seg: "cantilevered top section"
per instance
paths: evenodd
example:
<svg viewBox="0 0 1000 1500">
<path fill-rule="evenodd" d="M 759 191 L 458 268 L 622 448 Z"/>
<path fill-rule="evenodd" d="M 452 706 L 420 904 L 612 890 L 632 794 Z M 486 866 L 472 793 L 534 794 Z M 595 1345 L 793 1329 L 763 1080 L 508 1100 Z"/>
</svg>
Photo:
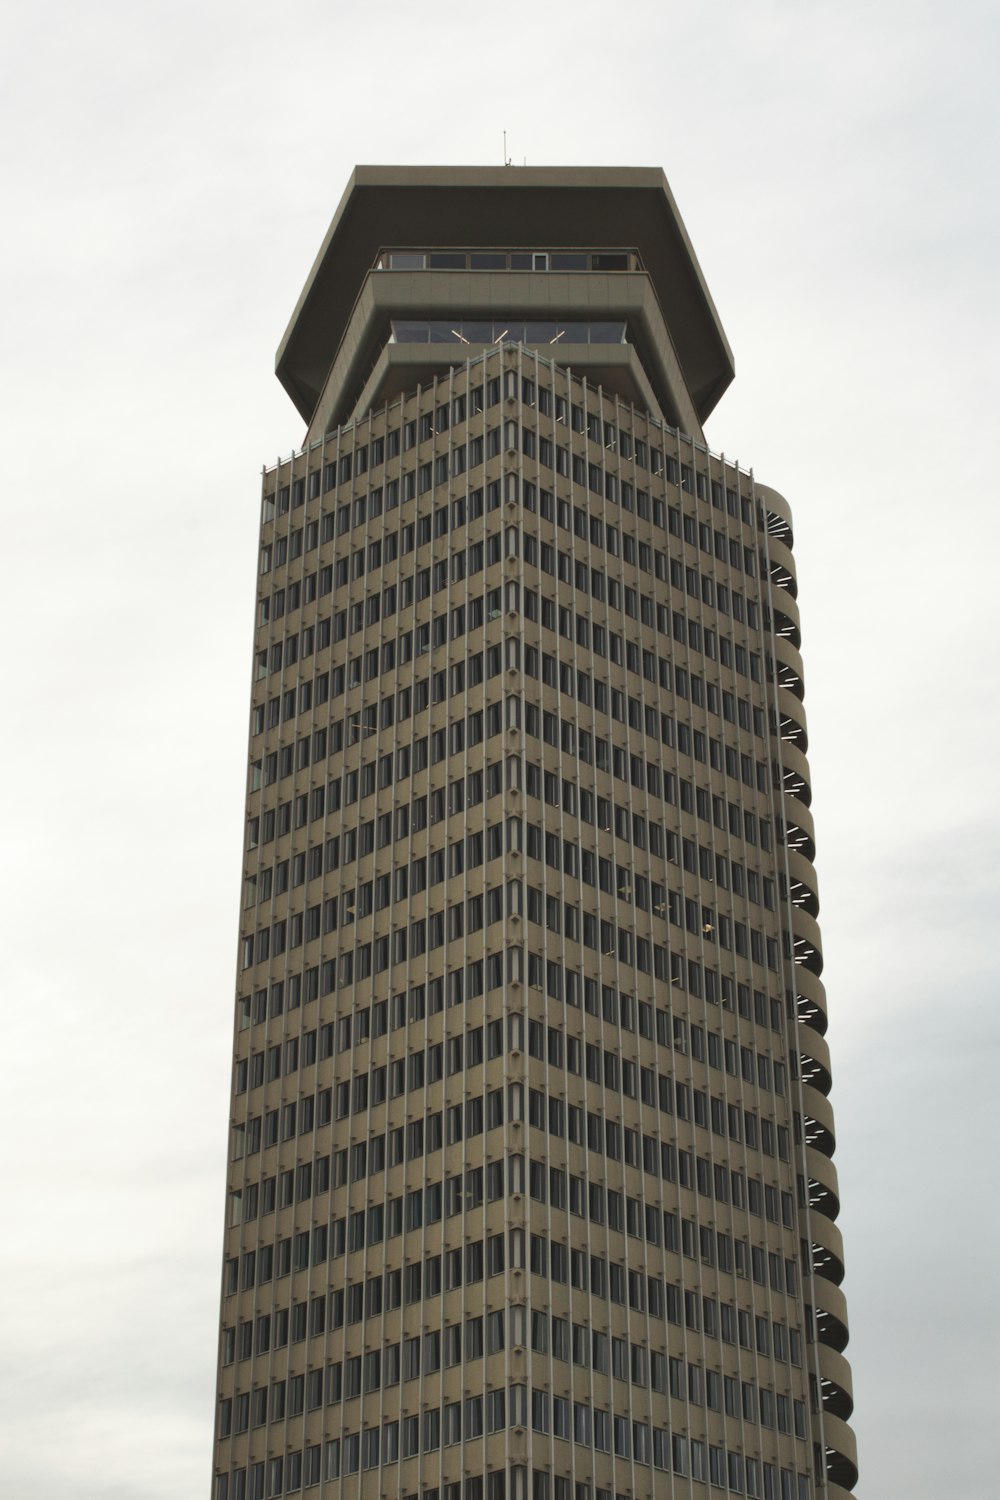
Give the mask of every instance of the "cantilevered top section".
<svg viewBox="0 0 1000 1500">
<path fill-rule="evenodd" d="M 628 247 L 637 250 L 658 302 L 693 408 L 703 422 L 735 375 L 732 354 L 663 171 L 656 168 L 359 166 L 353 172 L 278 350 L 275 371 L 306 423 L 311 421 L 363 285 L 382 248 L 393 247 Z"/>
</svg>

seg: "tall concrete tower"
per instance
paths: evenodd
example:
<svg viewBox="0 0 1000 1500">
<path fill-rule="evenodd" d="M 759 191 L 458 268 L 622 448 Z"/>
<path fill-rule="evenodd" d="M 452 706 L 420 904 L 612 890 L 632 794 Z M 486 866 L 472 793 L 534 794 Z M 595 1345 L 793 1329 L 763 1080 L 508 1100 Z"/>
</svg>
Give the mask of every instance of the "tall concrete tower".
<svg viewBox="0 0 1000 1500">
<path fill-rule="evenodd" d="M 213 1500 L 255 1500 L 304 1492 L 356 1500 L 643 1500 L 728 1493 L 772 1500 L 842 1500 L 857 1482 L 837 1185 L 791 515 L 781 496 L 706 447 L 702 424 L 734 375 L 729 347 L 663 173 L 645 169 L 356 169 L 279 348 L 277 372 L 308 427 L 301 451 L 264 470 L 235 1032 Z"/>
</svg>

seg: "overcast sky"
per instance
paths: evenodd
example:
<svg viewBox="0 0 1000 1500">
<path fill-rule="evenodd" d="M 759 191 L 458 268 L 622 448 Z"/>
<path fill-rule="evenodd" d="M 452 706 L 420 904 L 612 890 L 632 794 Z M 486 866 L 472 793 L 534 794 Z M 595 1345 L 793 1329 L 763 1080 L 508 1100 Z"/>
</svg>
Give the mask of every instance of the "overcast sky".
<svg viewBox="0 0 1000 1500">
<path fill-rule="evenodd" d="M 242 0 L 6 0 L 0 121 L 5 229 L 0 245 L 5 621 L 4 1154 L 0 1457 L 4 1493 L 39 1500 L 165 1500 L 208 1495 L 260 466 L 300 443 L 303 426 L 272 374 L 275 348 L 354 163 L 501 163 L 504 128 L 515 163 L 664 166 L 735 353 L 738 378 L 709 423 L 709 440 L 787 496 L 795 514 L 850 1315 L 862 1492 L 918 1500 L 994 1497 L 997 1318 L 997 606 L 997 6 L 984 0 L 721 0 L 466 6 Z"/>
</svg>

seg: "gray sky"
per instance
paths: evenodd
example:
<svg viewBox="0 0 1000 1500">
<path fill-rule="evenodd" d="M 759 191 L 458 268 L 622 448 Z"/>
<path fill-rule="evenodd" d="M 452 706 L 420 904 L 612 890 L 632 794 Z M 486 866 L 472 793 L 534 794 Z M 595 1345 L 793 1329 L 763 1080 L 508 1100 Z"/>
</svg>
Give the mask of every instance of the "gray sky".
<svg viewBox="0 0 1000 1500">
<path fill-rule="evenodd" d="M 5 1053 L 0 1463 L 5 1493 L 41 1500 L 164 1500 L 208 1494 L 260 464 L 299 444 L 303 428 L 273 376 L 273 353 L 354 162 L 500 163 L 504 127 L 515 162 L 664 166 L 736 355 L 738 378 L 709 424 L 709 440 L 786 495 L 795 510 L 832 1046 L 862 1489 L 866 1494 L 974 1500 L 994 1495 L 997 1193 L 997 682 L 997 6 L 974 0 L 726 0 L 461 7 L 242 0 L 7 1 L 4 17 L 2 403 L 8 476 L 2 487 L 7 655 L 3 984 Z"/>
</svg>

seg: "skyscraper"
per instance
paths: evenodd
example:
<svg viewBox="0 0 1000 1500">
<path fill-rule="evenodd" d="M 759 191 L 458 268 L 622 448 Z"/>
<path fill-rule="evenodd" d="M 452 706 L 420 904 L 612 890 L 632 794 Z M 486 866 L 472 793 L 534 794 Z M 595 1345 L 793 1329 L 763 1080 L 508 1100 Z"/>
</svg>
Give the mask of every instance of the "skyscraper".
<svg viewBox="0 0 1000 1500">
<path fill-rule="evenodd" d="M 842 1500 L 856 1480 L 833 1126 L 791 517 L 782 497 L 706 446 L 702 424 L 734 375 L 727 342 L 667 184 L 658 170 L 358 168 L 348 186 L 278 352 L 278 374 L 308 427 L 302 449 L 263 473 L 213 1500 L 254 1500 L 290 1494 L 420 1500 L 610 1500 L 711 1495 Z"/>
</svg>

